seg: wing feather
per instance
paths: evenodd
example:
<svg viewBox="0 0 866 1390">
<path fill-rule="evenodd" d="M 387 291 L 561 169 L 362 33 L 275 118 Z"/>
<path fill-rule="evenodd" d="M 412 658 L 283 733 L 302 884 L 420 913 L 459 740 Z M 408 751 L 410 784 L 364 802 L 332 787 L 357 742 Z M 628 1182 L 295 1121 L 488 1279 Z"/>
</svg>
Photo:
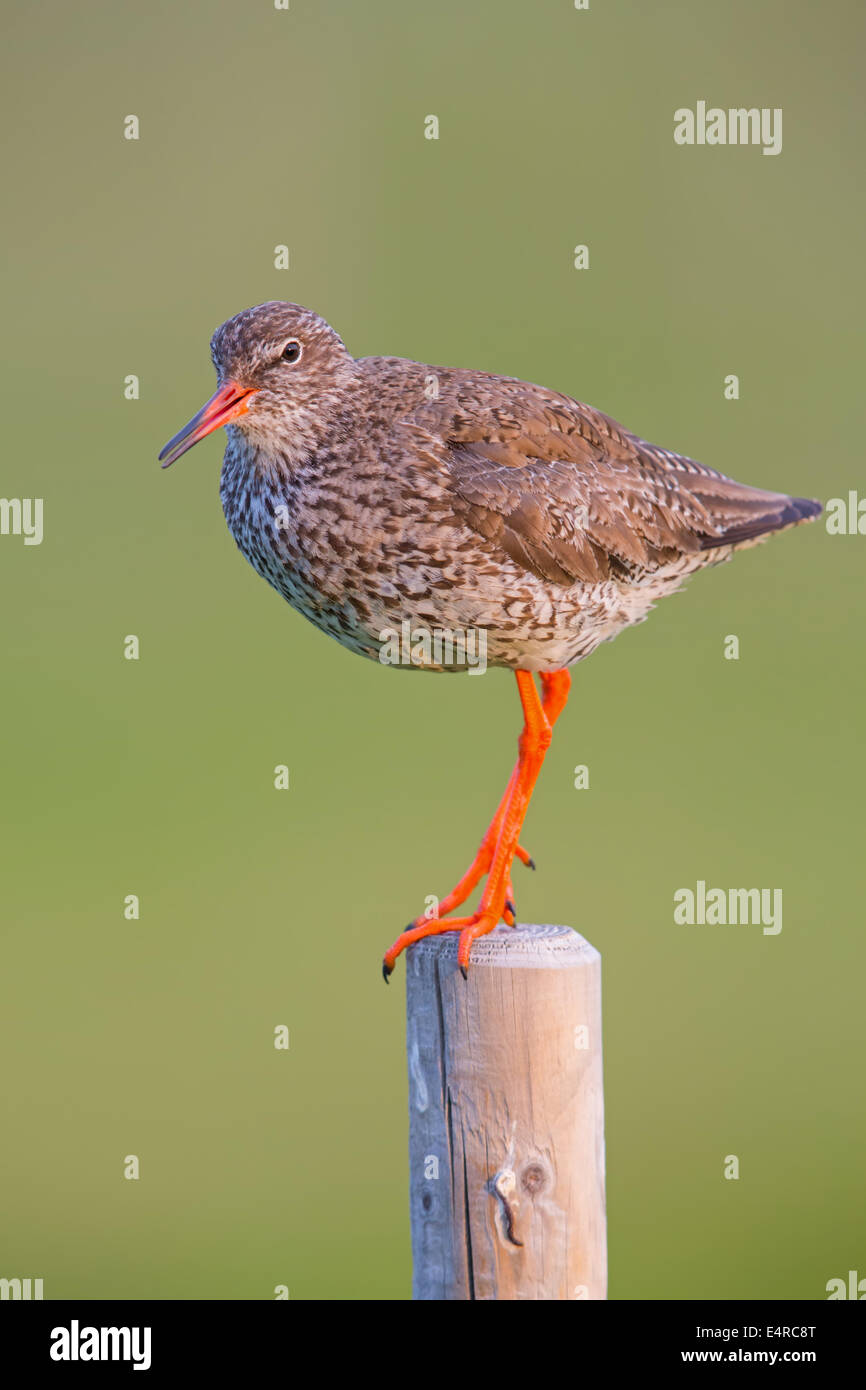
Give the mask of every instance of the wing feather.
<svg viewBox="0 0 866 1390">
<path fill-rule="evenodd" d="M 522 567 L 551 582 L 562 585 L 611 579 L 634 582 L 684 557 L 693 557 L 695 568 L 711 560 L 705 553 L 722 546 L 743 544 L 819 513 L 819 503 L 745 486 L 693 460 L 649 444 L 593 408 L 527 383 L 472 373 L 440 372 L 441 396 L 414 415 L 444 446 L 455 518 L 469 526 Z"/>
</svg>

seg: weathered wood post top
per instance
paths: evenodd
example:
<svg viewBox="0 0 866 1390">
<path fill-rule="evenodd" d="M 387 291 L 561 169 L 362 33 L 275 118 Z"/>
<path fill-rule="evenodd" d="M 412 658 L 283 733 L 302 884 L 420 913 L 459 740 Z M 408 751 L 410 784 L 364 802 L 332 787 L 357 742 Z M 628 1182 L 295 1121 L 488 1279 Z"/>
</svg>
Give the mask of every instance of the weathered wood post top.
<svg viewBox="0 0 866 1390">
<path fill-rule="evenodd" d="M 464 980 L 458 967 L 456 933 L 428 937 L 410 947 L 407 964 L 407 1030 L 410 1124 L 410 1197 L 415 1299 L 606 1299 L 606 1245 L 601 1028 L 601 955 L 568 927 L 521 925 L 499 928 L 474 943 L 468 979 Z"/>
</svg>

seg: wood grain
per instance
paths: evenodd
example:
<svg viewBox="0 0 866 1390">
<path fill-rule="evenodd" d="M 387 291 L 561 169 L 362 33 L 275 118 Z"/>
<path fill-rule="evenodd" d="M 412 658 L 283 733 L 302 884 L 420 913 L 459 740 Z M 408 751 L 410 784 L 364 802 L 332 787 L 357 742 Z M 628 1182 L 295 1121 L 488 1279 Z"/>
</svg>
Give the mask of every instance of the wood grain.
<svg viewBox="0 0 866 1390">
<path fill-rule="evenodd" d="M 420 1300 L 606 1298 L 606 1245 L 601 1028 L 601 959 L 597 951 L 568 927 L 519 925 L 516 929 L 500 927 L 474 944 L 468 981 L 458 972 L 456 937 L 451 933 L 425 939 L 409 949 L 407 969 L 407 1033 L 410 1123 L 410 1199 L 414 1272 L 413 1297 Z"/>
</svg>

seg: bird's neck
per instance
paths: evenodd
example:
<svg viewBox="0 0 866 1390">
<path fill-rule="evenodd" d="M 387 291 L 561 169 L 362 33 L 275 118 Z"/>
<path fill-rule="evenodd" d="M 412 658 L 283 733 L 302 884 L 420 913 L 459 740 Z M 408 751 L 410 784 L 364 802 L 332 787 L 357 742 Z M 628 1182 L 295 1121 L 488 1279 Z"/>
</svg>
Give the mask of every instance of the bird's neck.
<svg viewBox="0 0 866 1390">
<path fill-rule="evenodd" d="M 220 490 L 226 517 L 236 537 L 251 525 L 266 524 L 280 513 L 282 526 L 289 526 L 296 490 L 307 479 L 327 473 L 334 447 L 343 439 L 350 438 L 355 429 L 354 404 L 342 392 L 324 418 L 316 410 L 298 407 L 284 417 L 261 425 L 245 421 L 243 427 L 230 422 L 226 428 L 228 439 L 222 467 Z"/>
<path fill-rule="evenodd" d="M 333 447 L 336 441 L 350 437 L 354 430 L 359 409 L 363 407 L 362 382 L 353 374 L 319 391 L 308 401 L 293 401 L 285 411 L 270 411 L 259 419 L 252 412 L 240 422 L 226 426 L 231 450 L 238 462 L 267 474 L 275 469 L 294 474 L 312 459 Z"/>
</svg>

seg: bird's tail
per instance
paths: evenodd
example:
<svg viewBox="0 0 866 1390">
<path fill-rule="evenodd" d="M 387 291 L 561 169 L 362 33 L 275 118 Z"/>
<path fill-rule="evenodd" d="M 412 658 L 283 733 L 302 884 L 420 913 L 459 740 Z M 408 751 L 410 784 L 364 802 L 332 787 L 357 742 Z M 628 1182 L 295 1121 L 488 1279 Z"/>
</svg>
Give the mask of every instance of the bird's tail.
<svg viewBox="0 0 866 1390">
<path fill-rule="evenodd" d="M 813 520 L 822 513 L 822 505 L 818 500 L 792 497 L 736 485 L 724 496 L 719 496 L 719 489 L 715 482 L 705 489 L 691 486 L 691 490 L 706 508 L 718 528 L 718 533 L 701 536 L 700 550 L 710 550 L 725 546 L 739 546 L 753 543 L 773 533 Z"/>
</svg>

